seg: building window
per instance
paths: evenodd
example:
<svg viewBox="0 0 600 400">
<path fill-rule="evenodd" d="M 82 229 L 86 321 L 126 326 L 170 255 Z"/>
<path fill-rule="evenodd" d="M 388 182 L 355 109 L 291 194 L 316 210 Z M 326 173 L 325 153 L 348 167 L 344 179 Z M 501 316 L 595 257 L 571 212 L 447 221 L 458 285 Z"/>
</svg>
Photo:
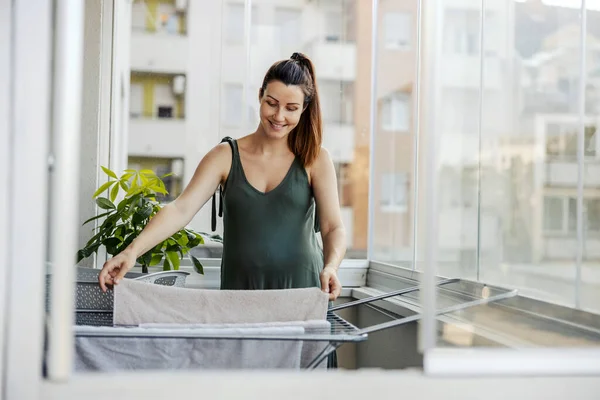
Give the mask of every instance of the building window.
<svg viewBox="0 0 600 400">
<path fill-rule="evenodd" d="M 401 131 L 408 132 L 409 128 L 409 95 L 402 93 L 395 93 L 383 99 L 382 108 L 382 128 L 387 131 Z"/>
<path fill-rule="evenodd" d="M 325 13 L 325 42 L 341 42 L 343 39 L 343 19 L 341 10 L 330 10 Z"/>
<path fill-rule="evenodd" d="M 338 186 L 338 193 L 341 207 L 352 207 L 352 185 L 351 168 L 351 164 L 347 163 L 337 163 L 336 161 L 335 165 L 336 175 Z"/>
<path fill-rule="evenodd" d="M 546 154 L 549 158 L 567 160 L 577 160 L 578 134 L 578 129 L 577 125 L 573 124 L 547 123 L 545 139 Z M 590 125 L 585 127 L 584 152 L 584 157 L 596 157 L 597 153 L 596 151 L 597 141 L 596 126 Z"/>
<path fill-rule="evenodd" d="M 223 90 L 221 112 L 221 121 L 224 126 L 233 127 L 239 127 L 242 123 L 243 99 L 243 86 L 239 84 L 225 84 Z"/>
<path fill-rule="evenodd" d="M 562 198 L 552 197 L 544 197 L 544 230 L 548 232 L 559 232 L 563 230 L 563 203 L 564 203 Z"/>
<path fill-rule="evenodd" d="M 480 12 L 476 10 L 449 9 L 445 11 L 444 22 L 444 48 L 446 52 L 451 54 L 474 55 L 479 54 L 479 45 L 480 35 L 479 26 L 481 17 Z"/>
<path fill-rule="evenodd" d="M 381 202 L 380 202 L 382 211 L 387 212 L 406 212 L 408 199 L 407 200 L 408 184 L 408 174 L 404 172 L 400 172 L 398 173 L 385 173 L 382 177 Z"/>
<path fill-rule="evenodd" d="M 229 3 L 226 8 L 225 25 L 225 38 L 228 45 L 241 45 L 244 41 L 244 4 L 239 4 Z"/>
<path fill-rule="evenodd" d="M 384 31 L 385 47 L 389 49 L 402 50 L 408 50 L 411 46 L 411 22 L 412 16 L 408 13 L 402 13 L 394 12 L 392 13 L 387 13 L 384 18 Z"/>
<path fill-rule="evenodd" d="M 323 120 L 327 123 L 346 124 L 353 124 L 353 95 L 354 87 L 352 83 L 346 82 L 330 81 L 324 80 L 319 85 L 320 100 L 321 104 Z"/>
<path fill-rule="evenodd" d="M 130 87 L 130 106 L 129 104 L 130 112 L 130 116 L 133 118 L 138 118 L 143 115 L 144 89 L 142 84 L 138 83 L 132 83 Z"/>
<path fill-rule="evenodd" d="M 544 230 L 547 233 L 567 234 L 572 235 L 577 230 L 577 201 L 575 197 L 544 196 L 543 224 Z M 600 232 L 600 198 L 594 198 L 592 199 L 583 199 L 583 225 L 584 231 L 589 232 Z"/>
<path fill-rule="evenodd" d="M 162 203 L 167 203 L 173 201 L 180 195 L 183 190 L 183 181 L 184 161 L 180 158 L 162 158 L 140 157 L 129 157 L 128 162 L 128 168 L 136 170 L 148 169 L 153 171 L 157 176 L 161 177 L 169 173 L 173 175 L 162 178 L 168 193 L 167 195 L 157 194 L 157 200 Z"/>
</svg>

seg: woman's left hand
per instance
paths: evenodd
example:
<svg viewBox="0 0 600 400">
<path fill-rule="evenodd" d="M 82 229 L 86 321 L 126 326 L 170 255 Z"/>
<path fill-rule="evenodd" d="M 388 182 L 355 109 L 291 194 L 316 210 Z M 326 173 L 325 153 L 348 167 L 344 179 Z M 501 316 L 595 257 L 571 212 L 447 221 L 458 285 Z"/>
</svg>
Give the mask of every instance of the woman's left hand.
<svg viewBox="0 0 600 400">
<path fill-rule="evenodd" d="M 322 291 L 329 294 L 329 300 L 333 301 L 340 295 L 342 286 L 337 276 L 337 272 L 335 268 L 330 266 L 326 266 L 322 271 L 320 275 L 321 287 Z"/>
</svg>

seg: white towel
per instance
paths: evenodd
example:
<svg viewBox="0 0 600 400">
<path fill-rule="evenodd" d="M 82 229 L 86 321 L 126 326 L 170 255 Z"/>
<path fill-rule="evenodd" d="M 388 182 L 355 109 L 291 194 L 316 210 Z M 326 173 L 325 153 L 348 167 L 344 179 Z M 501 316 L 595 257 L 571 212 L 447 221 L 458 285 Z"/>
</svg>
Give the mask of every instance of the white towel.
<svg viewBox="0 0 600 400">
<path fill-rule="evenodd" d="M 79 372 L 99 371 L 110 372 L 128 370 L 225 369 L 298 369 L 300 366 L 302 343 L 293 341 L 220 339 L 188 338 L 166 338 L 167 334 L 190 333 L 191 328 L 126 328 L 75 326 L 75 370 Z M 214 329 L 200 329 L 202 333 L 218 336 L 230 334 L 243 335 L 303 335 L 304 329 L 300 326 L 236 327 Z M 85 336 L 90 333 L 108 334 L 113 333 L 134 332 L 138 337 Z"/>
<path fill-rule="evenodd" d="M 159 324 L 155 323 L 141 324 L 140 328 L 180 329 L 184 328 L 193 329 L 213 329 L 236 328 L 269 328 L 298 326 L 302 327 L 306 335 L 329 335 L 331 332 L 331 324 L 325 320 L 311 320 L 307 321 L 299 321 L 281 322 L 259 323 L 229 324 Z M 328 343 L 327 341 L 303 341 L 301 355 L 300 368 L 306 368 L 322 351 Z M 319 364 L 318 368 L 327 369 L 327 357 Z"/>
<path fill-rule="evenodd" d="M 135 326 L 145 323 L 181 323 L 185 324 L 206 323 L 212 324 L 227 323 L 256 323 L 290 321 L 325 320 L 328 306 L 328 295 L 317 288 L 288 289 L 280 290 L 209 290 L 182 288 L 148 284 L 124 278 L 115 288 L 114 305 L 114 325 Z"/>
</svg>

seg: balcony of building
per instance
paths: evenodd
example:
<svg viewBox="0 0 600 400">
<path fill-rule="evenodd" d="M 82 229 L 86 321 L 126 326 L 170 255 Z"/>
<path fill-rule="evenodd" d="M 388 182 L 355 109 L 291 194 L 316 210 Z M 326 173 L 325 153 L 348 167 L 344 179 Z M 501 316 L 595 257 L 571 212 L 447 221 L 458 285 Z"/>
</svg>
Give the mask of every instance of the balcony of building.
<svg viewBox="0 0 600 400">
<path fill-rule="evenodd" d="M 145 118 L 130 118 L 129 123 L 129 128 L 128 151 L 130 156 L 136 155 L 140 156 L 155 157 L 176 158 L 185 156 L 186 142 L 186 124 L 184 119 L 166 118 Z"/>
</svg>

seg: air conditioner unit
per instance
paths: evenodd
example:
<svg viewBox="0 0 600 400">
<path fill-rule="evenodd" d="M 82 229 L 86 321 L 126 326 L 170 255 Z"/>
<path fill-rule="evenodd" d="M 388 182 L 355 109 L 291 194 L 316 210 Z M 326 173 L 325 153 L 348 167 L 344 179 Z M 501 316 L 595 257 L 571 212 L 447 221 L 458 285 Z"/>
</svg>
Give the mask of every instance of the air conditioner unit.
<svg viewBox="0 0 600 400">
<path fill-rule="evenodd" d="M 182 177 L 184 172 L 183 167 L 184 167 L 183 162 L 183 160 L 179 159 L 173 159 L 171 163 L 171 172 L 176 176 L 181 178 Z"/>
<path fill-rule="evenodd" d="M 176 0 L 175 3 L 175 8 L 177 12 L 185 12 L 187 11 L 188 1 L 186 0 Z"/>
<path fill-rule="evenodd" d="M 178 75 L 173 78 L 172 87 L 173 93 L 176 95 L 183 95 L 185 91 L 185 76 L 183 75 Z"/>
</svg>

